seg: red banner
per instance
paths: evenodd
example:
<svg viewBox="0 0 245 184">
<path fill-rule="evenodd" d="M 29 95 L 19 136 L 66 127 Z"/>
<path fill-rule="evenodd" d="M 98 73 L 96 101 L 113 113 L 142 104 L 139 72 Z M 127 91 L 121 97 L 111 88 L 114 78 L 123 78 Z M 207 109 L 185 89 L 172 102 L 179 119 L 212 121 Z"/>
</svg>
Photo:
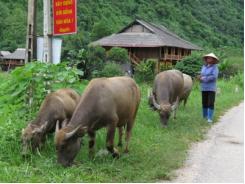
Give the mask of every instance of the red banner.
<svg viewBox="0 0 245 184">
<path fill-rule="evenodd" d="M 77 4 L 76 0 L 53 0 L 53 35 L 57 35 L 72 34 L 77 32 Z"/>
</svg>

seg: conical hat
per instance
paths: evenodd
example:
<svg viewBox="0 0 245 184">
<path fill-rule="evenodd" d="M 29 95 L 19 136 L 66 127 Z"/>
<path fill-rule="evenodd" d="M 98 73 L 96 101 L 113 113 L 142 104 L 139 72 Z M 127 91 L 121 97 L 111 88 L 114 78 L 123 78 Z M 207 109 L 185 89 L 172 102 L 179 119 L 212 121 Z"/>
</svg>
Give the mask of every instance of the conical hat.
<svg viewBox="0 0 245 184">
<path fill-rule="evenodd" d="M 206 57 L 210 57 L 215 59 L 216 63 L 220 62 L 219 61 L 219 59 L 214 53 L 210 53 L 208 54 L 203 56 L 204 61 Z"/>
</svg>

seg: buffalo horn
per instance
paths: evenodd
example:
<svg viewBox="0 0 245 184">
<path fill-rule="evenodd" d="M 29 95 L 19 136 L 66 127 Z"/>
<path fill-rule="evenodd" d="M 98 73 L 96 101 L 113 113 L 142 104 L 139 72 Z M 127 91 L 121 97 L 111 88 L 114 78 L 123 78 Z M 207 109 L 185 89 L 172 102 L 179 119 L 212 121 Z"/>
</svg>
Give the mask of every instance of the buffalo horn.
<svg viewBox="0 0 245 184">
<path fill-rule="evenodd" d="M 176 101 L 174 103 L 171 107 L 171 110 L 174 111 L 177 107 L 179 101 L 179 97 L 177 97 Z"/>
<path fill-rule="evenodd" d="M 81 125 L 75 128 L 75 129 L 70 132 L 65 134 L 65 139 L 68 139 L 74 135 L 81 126 Z"/>
<path fill-rule="evenodd" d="M 151 93 L 153 101 L 153 104 L 156 109 L 159 110 L 161 109 L 160 105 L 156 102 L 154 94 L 153 96 L 152 93 Z"/>
<path fill-rule="evenodd" d="M 57 133 L 59 130 L 59 120 L 57 120 L 56 125 L 55 133 Z"/>
</svg>

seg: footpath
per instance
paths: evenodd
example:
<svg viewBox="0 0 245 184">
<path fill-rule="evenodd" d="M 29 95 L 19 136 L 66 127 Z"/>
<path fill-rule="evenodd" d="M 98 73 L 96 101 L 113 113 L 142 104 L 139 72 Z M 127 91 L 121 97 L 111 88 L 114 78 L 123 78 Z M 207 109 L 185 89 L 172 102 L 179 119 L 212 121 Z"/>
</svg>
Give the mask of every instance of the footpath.
<svg viewBox="0 0 245 184">
<path fill-rule="evenodd" d="M 193 145 L 189 152 L 189 156 L 183 168 L 176 171 L 177 178 L 169 182 L 180 183 L 219 183 L 223 182 L 230 183 L 244 183 L 244 101 L 242 103 L 234 107 L 228 111 L 219 120 L 210 130 L 207 135 L 207 139 L 203 141 Z"/>
</svg>

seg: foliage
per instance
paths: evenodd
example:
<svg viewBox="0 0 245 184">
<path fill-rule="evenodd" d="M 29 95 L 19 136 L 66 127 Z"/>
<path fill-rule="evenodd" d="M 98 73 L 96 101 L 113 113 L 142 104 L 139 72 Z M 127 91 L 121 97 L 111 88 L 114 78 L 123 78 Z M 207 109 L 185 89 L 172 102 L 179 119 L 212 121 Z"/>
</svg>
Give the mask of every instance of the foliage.
<svg viewBox="0 0 245 184">
<path fill-rule="evenodd" d="M 38 62 L 34 62 L 25 65 L 25 66 L 17 68 L 11 72 L 11 79 L 1 83 L 0 88 L 5 90 L 1 90 L 0 95 L 0 108 L 5 106 L 8 104 L 15 105 L 23 110 L 28 109 L 27 113 L 37 110 L 38 105 L 40 105 L 44 97 L 48 92 L 57 90 L 62 87 L 75 87 L 79 90 L 78 75 L 84 74 L 82 72 L 67 66 L 66 67 L 66 63 L 59 64 L 57 65 L 40 63 Z"/>
<path fill-rule="evenodd" d="M 113 33 L 113 31 L 111 27 L 110 23 L 104 20 L 100 21 L 94 24 L 93 28 L 92 29 L 91 36 L 91 40 L 94 41 L 101 38 L 105 36 L 107 36 Z"/>
<path fill-rule="evenodd" d="M 164 64 L 166 63 L 161 63 L 160 66 L 160 73 L 161 71 L 170 70 L 174 68 L 174 66 L 172 63 L 168 63 Z"/>
<path fill-rule="evenodd" d="M 231 81 L 236 85 L 237 85 L 241 88 L 243 89 L 244 87 L 244 73 L 242 72 L 240 72 L 236 74 L 235 75 L 230 77 L 230 81 Z"/>
<path fill-rule="evenodd" d="M 102 47 L 96 46 L 98 47 L 88 47 L 90 48 L 86 51 L 85 52 L 83 58 L 78 66 L 78 68 L 84 71 L 84 78 L 92 78 L 92 77 L 97 75 L 98 72 L 102 70 L 105 64 L 106 60 L 106 53 L 104 48 Z"/>
<path fill-rule="evenodd" d="M 136 81 L 141 82 L 145 82 L 152 81 L 154 78 L 154 74 L 155 66 L 156 62 L 153 60 L 145 60 L 141 62 L 139 62 L 141 63 L 137 65 L 135 69 L 135 73 L 134 78 L 135 76 Z"/>
<path fill-rule="evenodd" d="M 234 65 L 230 62 L 227 61 L 227 59 L 224 59 L 219 65 L 219 77 L 224 78 L 229 78 L 229 77 L 234 75 L 238 72 L 238 68 L 236 68 L 236 65 Z"/>
<path fill-rule="evenodd" d="M 120 65 L 116 63 L 110 62 L 109 62 L 105 64 L 104 68 L 100 71 L 99 70 L 95 77 L 109 77 L 122 76 L 123 74 L 123 72 Z"/>
<path fill-rule="evenodd" d="M 190 56 L 185 57 L 185 58 L 180 61 L 175 65 L 175 69 L 180 70 L 180 71 L 189 75 L 193 77 L 196 77 L 199 73 L 203 64 L 202 57 L 202 55 L 201 54 L 196 52 L 197 53 L 194 53 Z"/>
<path fill-rule="evenodd" d="M 129 62 L 129 58 L 127 49 L 116 47 L 114 47 L 108 51 L 107 56 L 107 60 L 110 61 L 117 62 L 115 63 L 122 64 L 127 63 Z"/>
</svg>

